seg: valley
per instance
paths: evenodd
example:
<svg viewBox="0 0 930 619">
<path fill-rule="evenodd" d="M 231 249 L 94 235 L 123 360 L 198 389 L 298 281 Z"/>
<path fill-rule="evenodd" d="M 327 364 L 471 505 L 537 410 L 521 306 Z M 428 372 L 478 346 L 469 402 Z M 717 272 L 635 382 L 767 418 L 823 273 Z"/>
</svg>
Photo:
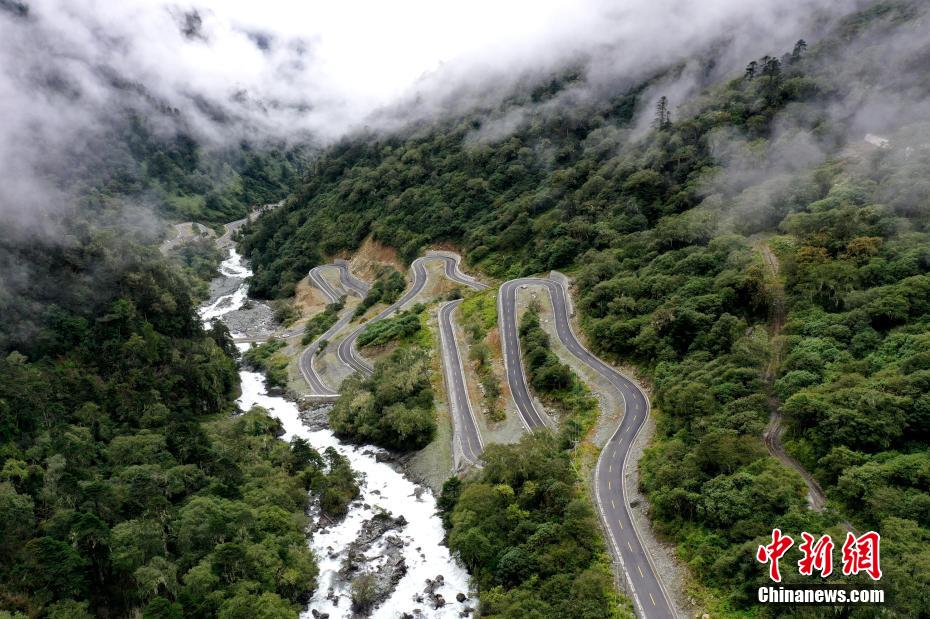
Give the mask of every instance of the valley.
<svg viewBox="0 0 930 619">
<path fill-rule="evenodd" d="M 765 619 L 930 617 L 930 195 L 930 5 L 919 0 L 814 0 L 786 3 L 564 0 L 497 3 L 248 3 L 205 0 L 189 6 L 158 0 L 0 0 L 0 538 L 0 619 L 470 619 Z"/>
</svg>

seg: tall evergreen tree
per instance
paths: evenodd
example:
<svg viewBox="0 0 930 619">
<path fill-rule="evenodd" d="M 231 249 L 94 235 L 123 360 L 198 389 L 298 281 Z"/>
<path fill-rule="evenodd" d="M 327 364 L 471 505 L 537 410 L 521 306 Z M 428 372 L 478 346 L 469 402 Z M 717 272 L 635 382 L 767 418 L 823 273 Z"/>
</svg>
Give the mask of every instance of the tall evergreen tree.
<svg viewBox="0 0 930 619">
<path fill-rule="evenodd" d="M 803 39 L 799 39 L 796 43 L 791 54 L 791 62 L 794 63 L 799 61 L 803 56 L 806 51 L 807 47 L 807 42 Z"/>
<path fill-rule="evenodd" d="M 671 117 L 667 97 L 663 95 L 659 100 L 656 106 L 655 119 L 654 117 L 653 126 L 655 129 L 662 130 L 669 128 L 671 125 Z"/>
</svg>

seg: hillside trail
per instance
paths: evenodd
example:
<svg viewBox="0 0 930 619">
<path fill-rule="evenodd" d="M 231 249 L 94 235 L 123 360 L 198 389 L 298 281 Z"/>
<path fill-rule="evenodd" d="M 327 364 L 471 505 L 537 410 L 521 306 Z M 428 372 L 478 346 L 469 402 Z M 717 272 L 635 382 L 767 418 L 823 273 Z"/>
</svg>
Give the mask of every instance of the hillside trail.
<svg viewBox="0 0 930 619">
<path fill-rule="evenodd" d="M 785 451 L 781 440 L 785 430 L 780 407 L 781 403 L 775 395 L 773 387 L 784 353 L 784 338 L 782 334 L 785 322 L 785 297 L 784 288 L 780 275 L 780 265 L 778 259 L 764 240 L 757 247 L 761 254 L 767 273 L 767 285 L 772 296 L 772 301 L 769 331 L 772 350 L 769 361 L 762 375 L 770 394 L 768 402 L 771 413 L 769 422 L 763 433 L 763 441 L 770 455 L 776 458 L 784 465 L 798 472 L 808 488 L 808 502 L 812 510 L 822 512 L 826 504 L 826 498 L 821 487 L 809 472 L 794 458 Z"/>
</svg>

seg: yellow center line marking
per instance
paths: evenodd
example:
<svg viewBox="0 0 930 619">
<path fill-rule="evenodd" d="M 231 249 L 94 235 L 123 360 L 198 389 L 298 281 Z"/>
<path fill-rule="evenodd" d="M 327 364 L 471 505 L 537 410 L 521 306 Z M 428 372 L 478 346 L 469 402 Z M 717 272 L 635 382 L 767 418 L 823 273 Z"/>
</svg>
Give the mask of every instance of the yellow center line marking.
<svg viewBox="0 0 930 619">
<path fill-rule="evenodd" d="M 622 521 L 618 521 L 619 525 L 620 523 L 620 528 L 623 529 L 624 529 L 624 525 L 623 525 Z"/>
<path fill-rule="evenodd" d="M 612 472 L 612 462 L 609 467 L 609 472 Z"/>
<path fill-rule="evenodd" d="M 628 540 L 628 548 L 629 548 L 632 553 L 633 551 L 633 550 L 630 542 Z"/>
<path fill-rule="evenodd" d="M 653 595 L 651 593 L 649 594 L 653 605 L 654 607 L 656 604 Z"/>
<path fill-rule="evenodd" d="M 612 484 L 610 480 L 608 480 L 608 489 L 612 489 Z"/>
<path fill-rule="evenodd" d="M 644 575 L 640 566 L 638 565 L 637 564 L 637 568 L 642 579 L 644 576 Z"/>
<path fill-rule="evenodd" d="M 612 509 L 616 509 L 614 501 L 614 499 L 611 499 L 611 501 Z"/>
</svg>

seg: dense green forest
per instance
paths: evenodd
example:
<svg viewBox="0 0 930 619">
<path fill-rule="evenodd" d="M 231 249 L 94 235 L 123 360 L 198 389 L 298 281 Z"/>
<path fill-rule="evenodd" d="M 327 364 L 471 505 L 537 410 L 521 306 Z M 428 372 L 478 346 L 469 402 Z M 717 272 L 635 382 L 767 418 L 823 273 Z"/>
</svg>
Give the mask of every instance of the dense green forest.
<svg viewBox="0 0 930 619">
<path fill-rule="evenodd" d="M 572 106 L 544 104 L 584 83 L 577 71 L 514 94 L 498 107 L 477 109 L 407 134 L 353 136 L 332 147 L 314 162 L 305 182 L 285 206 L 245 230 L 243 246 L 253 263 L 257 294 L 287 295 L 301 274 L 325 257 L 357 247 L 367 235 L 396 248 L 409 262 L 429 243 L 455 242 L 471 264 L 496 277 L 507 278 L 560 268 L 574 275 L 583 331 L 594 348 L 606 358 L 635 363 L 652 382 L 658 433 L 640 466 L 657 530 L 677 542 L 680 556 L 707 589 L 714 610 L 739 614 L 752 604 L 753 587 L 765 576 L 751 553 L 773 528 L 836 532 L 841 521 L 882 531 L 890 605 L 901 617 L 926 615 L 930 550 L 913 541 L 930 537 L 926 390 L 930 255 L 927 243 L 930 163 L 928 126 L 903 114 L 889 129 L 887 146 L 867 144 L 841 109 L 864 89 L 905 89 L 918 101 L 930 95 L 920 48 L 895 47 L 896 36 L 912 36 L 927 10 L 917 2 L 881 2 L 838 22 L 821 40 L 745 61 L 748 69 L 680 103 L 670 119 L 664 108 L 644 135 L 634 133 L 633 121 L 652 111 L 644 95 L 663 75 L 613 97 L 582 98 Z M 808 510 L 801 478 L 769 456 L 759 438 L 775 405 L 789 424 L 785 446 L 816 476 L 831 501 L 825 513 Z M 502 139 L 483 139 L 480 129 L 518 109 L 527 119 Z M 776 332 L 772 277 L 784 284 L 785 331 Z M 538 389 L 564 377 L 539 353 Z M 772 250 L 780 271 L 769 275 L 762 251 Z M 470 564 L 479 573 L 495 563 L 484 556 Z M 765 378 L 775 362 L 773 388 Z"/>
<path fill-rule="evenodd" d="M 313 490 L 327 510 L 338 514 L 358 491 L 346 462 L 332 454 L 320 455 L 303 442 L 281 442 L 281 424 L 259 408 L 235 418 L 233 398 L 238 385 L 232 341 L 222 324 L 204 332 L 191 304 L 191 281 L 153 249 L 134 242 L 132 235 L 79 224 L 65 224 L 71 232 L 69 246 L 3 239 L 4 259 L 31 260 L 34 288 L 3 300 L 5 317 L 27 309 L 36 315 L 28 340 L 7 334 L 0 363 L 0 607 L 25 616 L 77 617 L 143 615 L 155 617 L 257 617 L 292 617 L 315 588 L 316 562 L 306 545 L 305 512 Z M 61 271 L 69 271 L 68 286 L 56 291 L 45 289 Z"/>
<path fill-rule="evenodd" d="M 172 130 L 154 130 L 165 119 L 150 119 L 137 113 L 129 111 L 114 120 L 110 135 L 99 153 L 82 153 L 85 160 L 68 172 L 82 182 L 89 178 L 93 180 L 89 193 L 95 199 L 139 199 L 153 206 L 156 212 L 172 220 L 220 224 L 244 217 L 253 206 L 279 202 L 300 179 L 307 164 L 308 155 L 303 148 L 286 149 L 276 144 L 254 145 L 244 141 L 234 145 L 212 145 L 198 138 L 178 119 L 172 118 L 168 123 Z"/>
<path fill-rule="evenodd" d="M 339 436 L 355 442 L 369 443 L 401 451 L 407 451 L 422 448 L 432 440 L 436 427 L 433 393 L 430 381 L 431 370 L 428 351 L 419 346 L 399 347 L 386 358 L 375 362 L 373 375 L 367 379 L 355 374 L 347 378 L 340 387 L 340 395 L 329 415 L 330 428 Z"/>
<path fill-rule="evenodd" d="M 323 509 L 338 515 L 359 491 L 345 461 L 331 454 L 320 455 L 304 443 L 283 443 L 281 424 L 259 408 L 233 418 L 238 383 L 233 342 L 221 323 L 205 331 L 194 310 L 222 256 L 211 240 L 183 244 L 167 259 L 153 245 L 162 230 L 140 223 L 139 202 L 170 218 L 217 223 L 244 216 L 250 206 L 279 200 L 301 166 L 301 154 L 252 149 L 247 143 L 220 151 L 195 141 L 176 123 L 169 134 L 152 132 L 147 121 L 128 113 L 114 118 L 108 132 L 51 181 L 68 187 L 68 203 L 57 205 L 41 230 L 0 229 L 0 415 L 0 609 L 15 616 L 82 617 L 100 616 L 193 617 L 292 617 L 316 588 L 316 561 L 306 544 L 306 509 L 317 496 Z"/>
</svg>

